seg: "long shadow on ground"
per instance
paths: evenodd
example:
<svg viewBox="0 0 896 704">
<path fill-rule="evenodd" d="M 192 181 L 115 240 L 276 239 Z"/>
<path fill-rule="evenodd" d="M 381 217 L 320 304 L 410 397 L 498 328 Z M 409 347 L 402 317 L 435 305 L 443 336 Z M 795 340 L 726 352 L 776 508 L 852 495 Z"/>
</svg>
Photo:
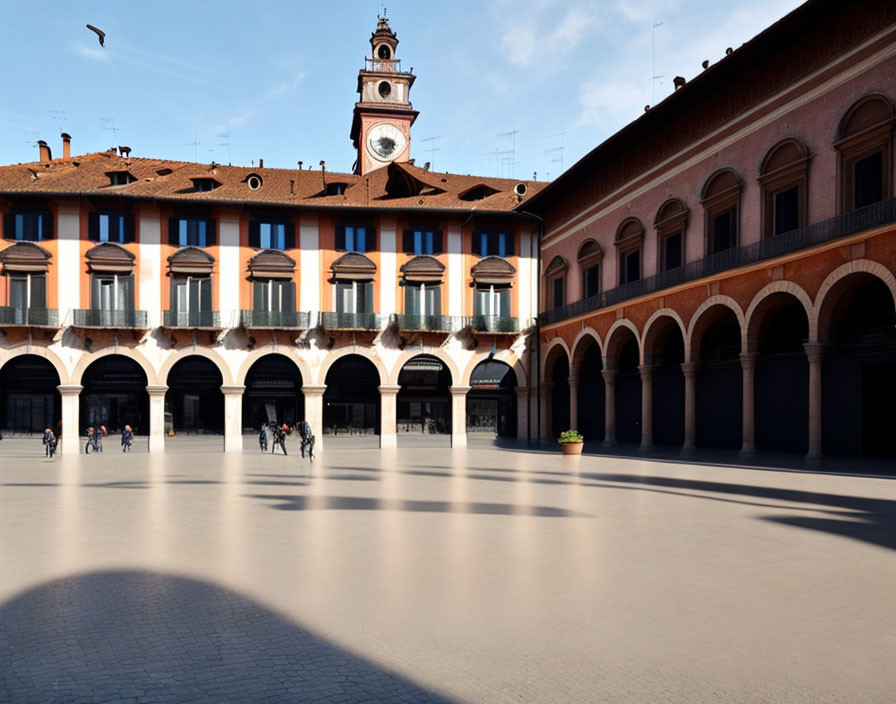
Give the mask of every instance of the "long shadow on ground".
<svg viewBox="0 0 896 704">
<path fill-rule="evenodd" d="M 53 581 L 32 589 L 0 607 L 0 700 L 14 704 L 30 702 L 114 702 L 121 701 L 251 703 L 314 701 L 363 702 L 446 702 L 450 700 L 331 643 L 236 593 L 201 581 L 143 571 L 95 573 Z"/>
</svg>

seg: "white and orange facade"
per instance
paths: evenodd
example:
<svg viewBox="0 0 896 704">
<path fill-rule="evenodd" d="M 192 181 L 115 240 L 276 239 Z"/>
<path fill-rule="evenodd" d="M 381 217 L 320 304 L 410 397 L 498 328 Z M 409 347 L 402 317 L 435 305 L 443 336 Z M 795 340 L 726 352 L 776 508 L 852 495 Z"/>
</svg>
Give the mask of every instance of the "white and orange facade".
<svg viewBox="0 0 896 704">
<path fill-rule="evenodd" d="M 414 76 L 401 72 L 394 55 L 397 40 L 383 19 L 372 38 L 373 57 L 361 73 L 352 136 L 359 150 L 355 173 L 199 164 L 132 157 L 128 148 L 72 157 L 68 135 L 59 159 L 42 143 L 40 162 L 0 167 L 0 207 L 4 226 L 0 249 L 0 421 L 7 430 L 32 431 L 55 425 L 61 430 L 64 452 L 76 452 L 87 425 L 135 425 L 153 451 L 161 451 L 172 432 L 222 433 L 225 450 L 241 450 L 244 435 L 264 421 L 293 422 L 307 417 L 319 439 L 335 434 L 376 436 L 381 447 L 395 446 L 403 432 L 450 436 L 453 446 L 465 445 L 467 430 L 523 437 L 530 436 L 527 339 L 537 313 L 538 221 L 515 210 L 542 184 L 435 173 L 408 160 L 413 110 L 407 97 Z"/>
</svg>

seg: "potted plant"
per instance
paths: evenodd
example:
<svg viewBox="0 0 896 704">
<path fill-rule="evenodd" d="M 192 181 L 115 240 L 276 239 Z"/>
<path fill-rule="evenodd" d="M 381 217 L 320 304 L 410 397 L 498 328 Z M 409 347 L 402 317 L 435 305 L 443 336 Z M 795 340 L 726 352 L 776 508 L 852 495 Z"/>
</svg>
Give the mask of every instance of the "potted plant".
<svg viewBox="0 0 896 704">
<path fill-rule="evenodd" d="M 581 455 L 583 448 L 583 444 L 584 438 L 577 430 L 572 430 L 563 431 L 558 439 L 563 455 Z"/>
</svg>

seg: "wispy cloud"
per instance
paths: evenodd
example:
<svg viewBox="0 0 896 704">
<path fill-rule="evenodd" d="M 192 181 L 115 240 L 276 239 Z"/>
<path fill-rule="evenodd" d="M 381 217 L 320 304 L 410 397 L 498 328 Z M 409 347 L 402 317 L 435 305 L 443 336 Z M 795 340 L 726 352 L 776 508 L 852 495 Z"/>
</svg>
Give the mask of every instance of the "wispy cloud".
<svg viewBox="0 0 896 704">
<path fill-rule="evenodd" d="M 514 11 L 511 19 L 505 19 L 500 22 L 501 44 L 505 56 L 511 63 L 525 67 L 533 65 L 537 58 L 549 57 L 555 59 L 577 47 L 594 28 L 598 21 L 597 11 L 590 11 L 585 7 L 566 7 L 563 12 L 558 13 L 552 2 L 540 2 L 527 12 Z"/>
<path fill-rule="evenodd" d="M 113 50 L 108 47 L 100 48 L 93 48 L 81 42 L 76 42 L 72 48 L 77 55 L 88 59 L 105 62 L 125 62 L 154 73 L 202 85 L 212 85 L 211 81 L 202 76 L 199 68 L 185 61 L 174 59 L 160 55 L 126 46 Z M 134 56 L 146 57 L 152 61 L 146 61 Z"/>
<path fill-rule="evenodd" d="M 109 52 L 103 48 L 92 48 L 81 42 L 75 42 L 74 46 L 74 50 L 78 55 L 89 59 L 101 61 L 108 61 L 109 57 Z"/>
<path fill-rule="evenodd" d="M 300 72 L 297 72 L 292 79 L 284 81 L 267 91 L 267 97 L 281 97 L 295 90 L 304 78 L 304 73 Z"/>
</svg>

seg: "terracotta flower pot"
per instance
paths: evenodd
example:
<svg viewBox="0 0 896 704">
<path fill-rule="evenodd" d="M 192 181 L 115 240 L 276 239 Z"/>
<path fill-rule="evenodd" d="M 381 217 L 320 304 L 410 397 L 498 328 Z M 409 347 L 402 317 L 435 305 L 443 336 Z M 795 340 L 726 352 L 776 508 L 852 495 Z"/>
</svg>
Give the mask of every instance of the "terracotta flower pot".
<svg viewBox="0 0 896 704">
<path fill-rule="evenodd" d="M 583 440 L 578 442 L 568 442 L 560 443 L 561 448 L 563 455 L 581 455 L 583 450 Z"/>
</svg>

